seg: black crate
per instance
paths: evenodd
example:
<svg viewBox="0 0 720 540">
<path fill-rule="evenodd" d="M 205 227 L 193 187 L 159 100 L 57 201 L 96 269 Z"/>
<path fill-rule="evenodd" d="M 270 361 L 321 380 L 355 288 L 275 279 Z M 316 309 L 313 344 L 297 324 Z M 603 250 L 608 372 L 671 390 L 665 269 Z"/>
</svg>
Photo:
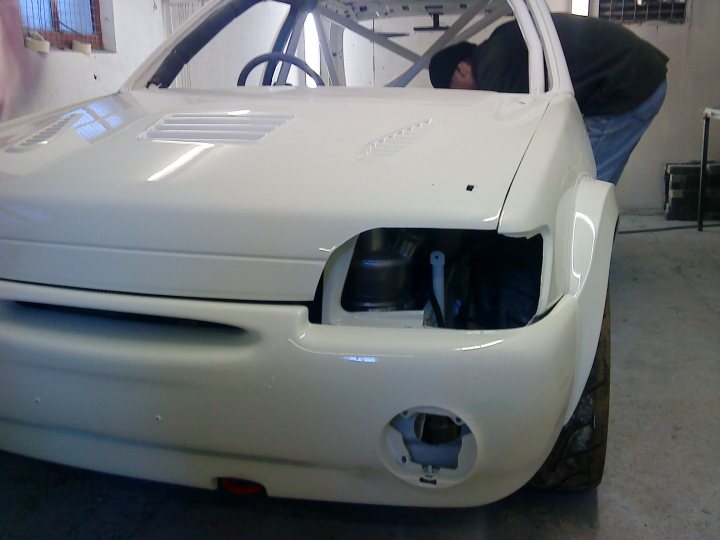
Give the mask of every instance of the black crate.
<svg viewBox="0 0 720 540">
<path fill-rule="evenodd" d="M 700 161 L 682 163 L 667 163 L 665 167 L 665 206 L 666 220 L 698 220 L 697 212 L 699 193 Z M 708 163 L 708 174 L 706 178 L 705 189 L 704 218 L 714 220 L 720 216 L 720 162 L 714 161 Z"/>
</svg>

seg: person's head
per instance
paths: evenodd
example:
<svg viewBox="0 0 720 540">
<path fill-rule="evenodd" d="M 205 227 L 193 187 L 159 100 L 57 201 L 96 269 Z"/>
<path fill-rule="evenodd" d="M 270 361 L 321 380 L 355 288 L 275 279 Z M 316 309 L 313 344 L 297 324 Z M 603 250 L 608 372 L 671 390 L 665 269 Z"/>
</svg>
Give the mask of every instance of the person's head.
<svg viewBox="0 0 720 540">
<path fill-rule="evenodd" d="M 467 89 L 475 89 L 475 80 L 472 69 L 472 56 L 476 46 L 468 42 L 461 42 L 444 49 L 435 54 L 430 61 L 429 68 L 430 77 L 433 87 L 438 88 Z"/>
</svg>

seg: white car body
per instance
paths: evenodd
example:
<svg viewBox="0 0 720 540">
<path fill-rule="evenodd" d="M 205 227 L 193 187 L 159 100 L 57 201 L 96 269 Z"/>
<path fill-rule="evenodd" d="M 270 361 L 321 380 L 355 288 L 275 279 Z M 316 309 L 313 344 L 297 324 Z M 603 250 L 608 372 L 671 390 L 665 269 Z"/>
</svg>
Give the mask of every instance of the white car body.
<svg viewBox="0 0 720 540">
<path fill-rule="evenodd" d="M 0 449 L 100 471 L 209 488 L 221 477 L 257 481 L 273 496 L 399 505 L 468 506 L 495 501 L 525 484 L 540 467 L 576 406 L 590 371 L 600 331 L 617 210 L 613 185 L 593 179 L 594 161 L 547 8 L 541 0 L 511 1 L 530 46 L 531 94 L 516 95 L 414 88 L 357 89 L 339 88 L 251 87 L 214 91 L 144 88 L 170 51 L 225 2 L 215 2 L 148 60 L 120 93 L 66 109 L 0 124 Z M 376 229 L 484 231 L 508 238 L 542 237 L 542 267 L 535 317 L 521 327 L 473 329 L 427 327 L 427 314 L 418 309 L 348 312 L 340 298 L 359 234 Z M 454 467 L 429 467 L 409 455 L 396 419 L 421 414 L 447 416 L 462 426 Z M 307 304 L 315 299 L 322 276 L 321 319 L 310 322 Z M 229 124 L 250 125 L 257 138 L 215 130 Z M 549 90 L 544 89 L 543 52 L 548 64 Z M 183 134 L 171 129 L 175 120 L 185 127 Z"/>
</svg>

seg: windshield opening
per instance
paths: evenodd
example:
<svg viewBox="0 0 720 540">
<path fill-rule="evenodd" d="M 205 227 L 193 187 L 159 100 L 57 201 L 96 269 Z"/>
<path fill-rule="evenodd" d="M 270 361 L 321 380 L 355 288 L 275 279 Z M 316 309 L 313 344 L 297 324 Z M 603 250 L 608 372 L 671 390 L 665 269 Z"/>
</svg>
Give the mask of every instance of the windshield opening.
<svg viewBox="0 0 720 540">
<path fill-rule="evenodd" d="M 172 48 L 145 86 L 199 89 L 227 89 L 237 86 L 272 85 L 276 86 L 431 87 L 427 67 L 433 55 L 447 46 L 463 41 L 482 43 L 501 25 L 514 21 L 512 8 L 506 0 L 469 0 L 465 2 L 441 2 L 431 5 L 414 1 L 361 3 L 344 0 L 325 0 L 317 3 L 292 0 L 230 0 L 210 8 L 205 18 Z M 526 77 L 522 89 L 503 90 L 524 93 L 529 91 Z M 525 66 L 528 61 L 527 48 L 523 43 Z"/>
</svg>

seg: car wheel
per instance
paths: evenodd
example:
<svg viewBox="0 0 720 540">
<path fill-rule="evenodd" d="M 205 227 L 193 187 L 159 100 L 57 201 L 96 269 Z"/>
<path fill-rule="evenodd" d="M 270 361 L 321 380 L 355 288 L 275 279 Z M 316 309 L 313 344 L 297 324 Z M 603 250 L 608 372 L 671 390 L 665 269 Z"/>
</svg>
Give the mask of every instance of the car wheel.
<svg viewBox="0 0 720 540">
<path fill-rule="evenodd" d="M 609 409 L 610 355 L 610 306 L 607 294 L 597 350 L 589 377 L 577 406 L 569 422 L 564 426 L 552 451 L 540 469 L 528 484 L 534 487 L 544 489 L 571 490 L 580 490 L 593 488 L 600 484 L 603 474 L 606 451 Z"/>
</svg>

